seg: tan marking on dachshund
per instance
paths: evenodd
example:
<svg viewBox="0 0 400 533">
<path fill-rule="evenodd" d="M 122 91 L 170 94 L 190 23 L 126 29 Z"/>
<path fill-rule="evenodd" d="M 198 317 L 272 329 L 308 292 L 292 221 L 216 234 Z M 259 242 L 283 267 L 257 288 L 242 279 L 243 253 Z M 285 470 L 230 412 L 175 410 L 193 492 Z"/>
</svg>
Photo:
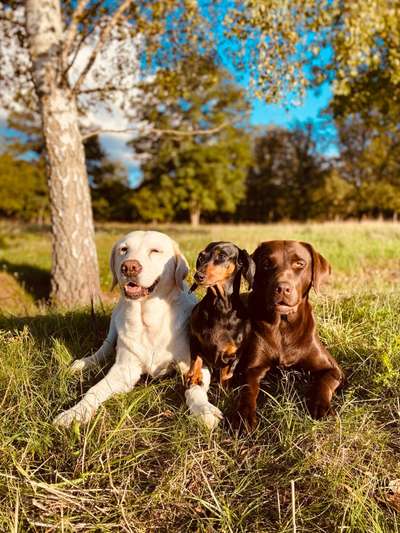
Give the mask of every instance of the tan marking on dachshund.
<svg viewBox="0 0 400 533">
<path fill-rule="evenodd" d="M 194 385 L 202 385 L 202 376 L 201 369 L 202 371 L 203 361 L 201 356 L 197 355 L 195 359 L 193 359 L 189 371 L 186 376 L 186 382 L 187 386 Z"/>
</svg>

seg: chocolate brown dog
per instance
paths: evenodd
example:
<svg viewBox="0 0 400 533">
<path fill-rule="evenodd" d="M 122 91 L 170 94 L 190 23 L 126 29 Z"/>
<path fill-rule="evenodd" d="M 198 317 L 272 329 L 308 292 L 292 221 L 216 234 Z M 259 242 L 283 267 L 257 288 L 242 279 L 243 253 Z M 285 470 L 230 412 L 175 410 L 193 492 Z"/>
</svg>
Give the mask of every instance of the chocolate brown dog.
<svg viewBox="0 0 400 533">
<path fill-rule="evenodd" d="M 318 337 L 308 293 L 312 287 L 318 292 L 320 285 L 330 273 L 330 265 L 310 244 L 296 241 L 269 241 L 261 244 L 252 255 L 256 265 L 256 269 L 253 290 L 249 298 L 249 308 L 252 320 L 252 331 L 240 363 L 241 380 L 243 385 L 239 399 L 238 412 L 240 419 L 249 428 L 254 428 L 256 421 L 256 405 L 260 381 L 271 367 L 295 368 L 306 370 L 313 374 L 314 379 L 309 400 L 310 414 L 315 418 L 319 418 L 331 412 L 331 400 L 335 391 L 343 382 L 343 372 L 335 360 L 321 343 Z"/>
<path fill-rule="evenodd" d="M 219 372 L 219 379 L 221 384 L 225 384 L 233 375 L 234 369 L 241 355 L 241 348 L 250 331 L 250 322 L 248 312 L 239 295 L 242 275 L 251 288 L 255 270 L 255 265 L 249 254 L 232 243 L 228 242 L 212 242 L 199 254 L 196 264 L 195 282 L 190 290 L 194 290 L 199 285 L 207 288 L 206 296 L 195 306 L 192 312 L 190 326 L 190 342 L 192 362 L 187 378 L 188 385 L 198 384 L 201 379 L 201 372 L 203 365 L 209 369 L 211 373 Z"/>
</svg>

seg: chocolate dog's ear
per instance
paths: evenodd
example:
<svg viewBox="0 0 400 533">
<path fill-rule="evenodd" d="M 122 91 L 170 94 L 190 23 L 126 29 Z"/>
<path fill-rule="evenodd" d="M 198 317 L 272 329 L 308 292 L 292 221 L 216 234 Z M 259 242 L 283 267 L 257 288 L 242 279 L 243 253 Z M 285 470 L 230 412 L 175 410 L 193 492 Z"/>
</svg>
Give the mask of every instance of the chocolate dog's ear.
<svg viewBox="0 0 400 533">
<path fill-rule="evenodd" d="M 314 289 L 318 294 L 321 284 L 331 273 L 331 266 L 327 260 L 323 256 L 317 252 L 311 244 L 307 243 L 302 243 L 309 251 L 312 257 L 312 285 Z"/>
<path fill-rule="evenodd" d="M 251 289 L 253 285 L 256 268 L 255 262 L 245 249 L 239 250 L 239 262 L 241 270 L 241 274 L 248 284 L 249 289 Z"/>
</svg>

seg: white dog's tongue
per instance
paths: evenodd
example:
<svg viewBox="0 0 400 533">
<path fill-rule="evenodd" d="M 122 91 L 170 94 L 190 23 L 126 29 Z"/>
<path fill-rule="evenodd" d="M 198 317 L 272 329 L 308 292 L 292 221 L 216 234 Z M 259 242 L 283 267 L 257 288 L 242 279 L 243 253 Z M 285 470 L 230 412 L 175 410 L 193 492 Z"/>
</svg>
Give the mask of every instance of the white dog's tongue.
<svg viewBox="0 0 400 533">
<path fill-rule="evenodd" d="M 143 295 L 143 289 L 141 286 L 131 283 L 133 284 L 128 284 L 125 286 L 125 290 L 126 294 L 132 297 L 137 298 Z"/>
</svg>

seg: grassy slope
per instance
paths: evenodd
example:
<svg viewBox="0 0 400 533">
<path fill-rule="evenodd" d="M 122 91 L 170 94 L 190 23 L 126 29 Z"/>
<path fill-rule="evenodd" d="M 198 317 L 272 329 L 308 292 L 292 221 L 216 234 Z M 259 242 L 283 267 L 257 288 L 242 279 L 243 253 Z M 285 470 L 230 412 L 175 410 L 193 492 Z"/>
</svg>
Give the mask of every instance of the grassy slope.
<svg viewBox="0 0 400 533">
<path fill-rule="evenodd" d="M 392 492 L 388 486 L 400 477 L 399 390 L 400 351 L 399 296 L 400 227 L 373 223 L 360 225 L 351 224 L 206 227 L 194 232 L 185 226 L 162 228 L 177 239 L 192 265 L 199 249 L 210 240 L 231 239 L 251 251 L 259 241 L 270 238 L 298 238 L 310 241 L 331 261 L 336 275 L 321 297 L 314 298 L 321 336 L 345 369 L 350 383 L 334 402 L 339 416 L 315 423 L 305 413 L 303 402 L 304 377 L 291 373 L 277 374 L 265 382 L 260 400 L 260 426 L 251 437 L 236 437 L 223 426 L 210 436 L 188 417 L 183 400 L 183 387 L 178 377 L 138 386 L 132 393 L 109 400 L 89 426 L 65 431 L 54 429 L 50 421 L 61 408 L 71 405 L 88 386 L 101 376 L 94 373 L 81 382 L 67 373 L 70 360 L 87 354 L 99 345 L 107 327 L 109 305 L 93 320 L 89 312 L 55 313 L 36 302 L 47 291 L 49 262 L 49 236 L 29 229 L 2 227 L 0 263 L 7 272 L 17 272 L 17 278 L 0 272 L 0 347 L 1 355 L 0 378 L 0 531 L 210 531 L 293 532 L 291 481 L 294 481 L 295 517 L 298 531 L 393 532 L 400 530 L 400 493 Z M 97 238 L 104 291 L 109 284 L 108 254 L 114 240 L 128 230 L 128 226 L 99 227 Z M 214 385 L 213 398 L 227 411 L 232 405 L 234 393 L 227 396 Z"/>
</svg>

